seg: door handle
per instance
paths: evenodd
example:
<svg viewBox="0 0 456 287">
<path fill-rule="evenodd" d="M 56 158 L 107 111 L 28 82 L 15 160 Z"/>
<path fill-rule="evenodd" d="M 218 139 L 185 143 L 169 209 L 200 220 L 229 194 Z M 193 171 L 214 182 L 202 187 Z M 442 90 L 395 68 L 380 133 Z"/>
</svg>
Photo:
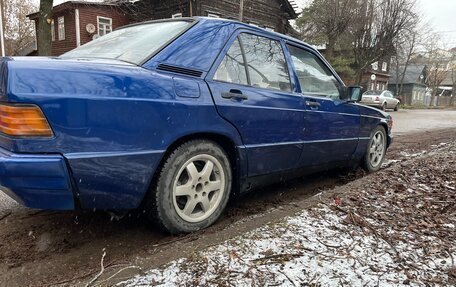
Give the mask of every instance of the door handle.
<svg viewBox="0 0 456 287">
<path fill-rule="evenodd" d="M 246 100 L 248 99 L 248 96 L 243 94 L 242 93 L 240 90 L 235 90 L 233 89 L 228 92 L 222 92 L 221 97 L 227 99 L 231 99 Z"/>
<path fill-rule="evenodd" d="M 318 102 L 314 101 L 306 101 L 305 104 L 306 102 L 306 106 L 311 107 L 309 108 L 316 109 L 318 108 L 322 105 Z"/>
</svg>

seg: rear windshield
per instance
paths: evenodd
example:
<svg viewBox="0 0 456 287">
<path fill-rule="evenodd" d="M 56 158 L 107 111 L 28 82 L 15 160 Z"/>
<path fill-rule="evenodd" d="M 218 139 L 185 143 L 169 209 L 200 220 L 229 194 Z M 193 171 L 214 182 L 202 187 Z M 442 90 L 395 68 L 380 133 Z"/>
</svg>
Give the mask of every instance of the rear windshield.
<svg viewBox="0 0 456 287">
<path fill-rule="evenodd" d="M 96 58 L 115 59 L 125 61 L 136 64 L 140 64 L 163 46 L 190 26 L 193 22 L 185 21 L 171 21 L 169 22 L 162 22 L 143 24 L 120 29 L 101 37 L 66 53 L 61 56 L 63 58 Z"/>
</svg>

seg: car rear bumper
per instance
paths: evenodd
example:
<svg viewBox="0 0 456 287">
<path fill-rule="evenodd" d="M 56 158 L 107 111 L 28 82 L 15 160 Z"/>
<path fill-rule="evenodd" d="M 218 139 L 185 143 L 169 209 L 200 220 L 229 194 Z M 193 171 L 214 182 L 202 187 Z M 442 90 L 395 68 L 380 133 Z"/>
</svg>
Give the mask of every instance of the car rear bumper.
<svg viewBox="0 0 456 287">
<path fill-rule="evenodd" d="M 59 155 L 45 155 L 15 154 L 0 148 L 0 189 L 16 201 L 30 208 L 62 210 L 71 210 L 75 208 L 75 203 L 69 173 L 64 158 Z"/>
</svg>

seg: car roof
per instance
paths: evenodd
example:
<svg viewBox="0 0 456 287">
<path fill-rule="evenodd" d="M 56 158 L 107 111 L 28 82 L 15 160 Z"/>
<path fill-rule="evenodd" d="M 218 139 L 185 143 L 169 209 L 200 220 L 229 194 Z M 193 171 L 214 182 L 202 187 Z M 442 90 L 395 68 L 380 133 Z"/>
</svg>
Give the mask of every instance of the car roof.
<svg viewBox="0 0 456 287">
<path fill-rule="evenodd" d="M 232 23 L 239 27 L 236 28 L 241 28 L 243 27 L 251 30 L 255 30 L 261 32 L 265 34 L 269 34 L 283 39 L 290 42 L 303 46 L 315 52 L 319 53 L 319 51 L 310 45 L 300 40 L 285 34 L 280 33 L 273 31 L 267 30 L 263 28 L 245 23 L 234 19 L 230 19 L 210 17 L 197 16 L 193 17 L 169 18 L 166 19 L 150 20 L 131 24 L 120 27 L 117 30 L 129 27 L 146 24 L 153 23 L 167 22 L 182 21 L 195 22 L 195 24 L 198 22 L 203 21 L 207 22 L 212 21 L 215 23 L 225 22 L 226 23 Z"/>
</svg>

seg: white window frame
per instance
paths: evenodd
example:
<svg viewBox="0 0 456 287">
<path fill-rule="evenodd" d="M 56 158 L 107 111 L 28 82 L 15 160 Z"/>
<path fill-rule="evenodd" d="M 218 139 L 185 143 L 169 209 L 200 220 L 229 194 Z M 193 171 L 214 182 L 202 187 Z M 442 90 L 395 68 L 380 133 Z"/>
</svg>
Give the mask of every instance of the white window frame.
<svg viewBox="0 0 456 287">
<path fill-rule="evenodd" d="M 387 62 L 383 62 L 382 65 L 382 71 L 387 71 Z"/>
<path fill-rule="evenodd" d="M 171 17 L 171 18 L 175 19 L 173 18 L 182 18 L 182 16 L 183 18 L 182 13 L 174 13 L 176 14 L 172 14 Z"/>
<path fill-rule="evenodd" d="M 52 18 L 51 23 L 51 39 L 54 43 L 56 37 L 54 36 L 56 36 L 55 33 L 55 22 Z"/>
<path fill-rule="evenodd" d="M 111 32 L 112 32 L 113 28 L 112 22 L 112 18 L 105 17 L 101 16 L 97 16 L 97 27 L 98 35 L 101 36 L 105 35 Z M 109 21 L 109 25 L 103 24 L 103 34 L 100 33 L 100 19 L 103 20 L 107 20 Z M 108 30 L 105 28 L 109 26 L 110 27 L 109 32 L 105 32 Z"/>
<path fill-rule="evenodd" d="M 65 40 L 65 20 L 64 16 L 61 16 L 57 18 L 59 20 L 57 21 L 58 27 L 58 40 L 60 41 Z"/>
<path fill-rule="evenodd" d="M 373 70 L 378 70 L 378 61 L 371 64 Z"/>
<path fill-rule="evenodd" d="M 207 12 L 207 17 L 217 18 L 221 18 L 219 17 L 221 16 L 212 12 Z"/>
</svg>

